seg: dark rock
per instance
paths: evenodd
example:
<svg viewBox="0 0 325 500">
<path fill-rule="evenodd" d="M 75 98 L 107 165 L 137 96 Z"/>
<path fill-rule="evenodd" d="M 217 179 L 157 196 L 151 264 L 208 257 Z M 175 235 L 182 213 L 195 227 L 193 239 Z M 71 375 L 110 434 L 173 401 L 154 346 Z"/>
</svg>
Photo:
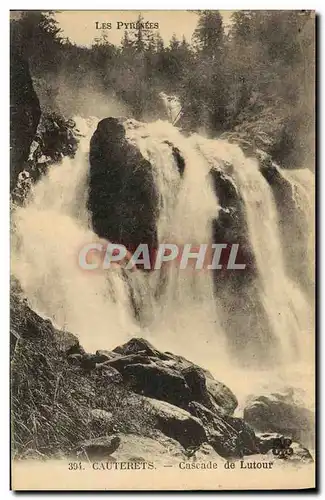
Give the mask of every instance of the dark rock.
<svg viewBox="0 0 325 500">
<path fill-rule="evenodd" d="M 85 368 L 88 366 L 90 370 L 95 368 L 97 364 L 101 364 L 106 362 L 107 360 L 108 362 L 108 358 L 106 355 L 102 354 L 98 354 L 97 351 L 96 354 L 84 354 L 83 359 L 83 364 Z"/>
<path fill-rule="evenodd" d="M 89 192 L 88 206 L 92 216 L 92 226 L 98 235 L 110 241 L 122 244 L 131 252 L 141 243 L 148 244 L 151 249 L 157 249 L 157 235 L 156 222 L 158 214 L 158 195 L 154 180 L 151 164 L 145 159 L 137 148 L 126 140 L 123 121 L 115 118 L 107 118 L 100 121 L 90 143 L 90 157 Z"/>
<path fill-rule="evenodd" d="M 190 395 L 190 391 L 183 376 L 176 370 L 167 366 L 159 365 L 157 363 L 145 364 L 136 363 L 125 366 L 122 373 L 124 381 L 128 382 L 130 388 L 136 392 L 144 395 L 171 403 L 181 407 L 186 407 L 191 399 Z"/>
<path fill-rule="evenodd" d="M 276 448 L 274 447 L 278 444 L 279 439 L 281 441 L 284 437 L 282 434 L 278 433 L 257 433 L 256 435 L 258 440 L 259 444 L 258 443 L 260 453 L 265 454 L 269 452 L 271 450 Z M 290 442 L 289 447 L 292 441 L 291 439 Z"/>
<path fill-rule="evenodd" d="M 210 399 L 207 392 L 206 383 L 206 378 L 204 372 L 198 366 L 193 365 L 183 369 L 181 372 L 191 392 L 191 399 L 202 403 L 209 406 L 210 404 Z"/>
<path fill-rule="evenodd" d="M 111 383 L 118 384 L 122 383 L 123 379 L 123 378 L 120 372 L 113 367 L 109 365 L 101 364 L 97 364 L 96 367 L 96 371 L 98 375 L 100 372 L 100 380 L 102 384 L 105 383 Z"/>
<path fill-rule="evenodd" d="M 166 140 L 165 139 L 164 143 L 171 147 L 173 156 L 177 165 L 178 169 L 179 172 L 181 177 L 183 176 L 185 168 L 185 163 L 184 159 L 181 154 L 179 149 L 173 145 L 170 141 Z"/>
<path fill-rule="evenodd" d="M 229 416 L 225 416 L 225 421 L 236 431 L 237 435 L 237 446 L 240 451 L 244 456 L 254 454 L 259 452 L 259 442 L 252 427 L 243 420 L 244 419 Z"/>
<path fill-rule="evenodd" d="M 24 164 L 27 160 L 29 155 L 29 150 L 37 129 L 41 113 L 39 101 L 34 89 L 32 80 L 29 69 L 28 63 L 12 45 L 10 57 L 10 146 L 11 150 L 10 157 L 11 168 L 10 183 L 11 190 L 16 186 L 19 173 L 24 170 Z"/>
<path fill-rule="evenodd" d="M 189 406 L 190 412 L 201 420 L 205 428 L 207 436 L 207 440 L 219 455 L 225 458 L 238 458 L 247 455 L 258 453 L 258 440 L 255 435 L 253 429 L 241 419 L 228 416 L 224 414 L 209 410 L 201 404 L 193 401 Z"/>
<path fill-rule="evenodd" d="M 238 404 L 237 398 L 227 386 L 220 382 L 214 379 L 206 378 L 206 384 L 208 393 L 212 399 L 218 406 L 220 408 L 227 414 L 232 415 Z"/>
<path fill-rule="evenodd" d="M 106 362 L 120 371 L 124 379 L 135 392 L 174 404 L 186 409 L 188 404 L 192 400 L 200 402 L 210 409 L 217 409 L 227 414 L 232 414 L 238 403 L 233 393 L 223 384 L 215 380 L 210 373 L 195 365 L 183 357 L 174 355 L 170 353 L 163 353 L 154 348 L 147 340 L 139 338 L 134 338 L 122 346 L 115 348 L 113 352 L 122 355 Z"/>
<path fill-rule="evenodd" d="M 315 416 L 311 411 L 295 403 L 289 394 L 287 397 L 280 394 L 272 394 L 268 396 L 260 396 L 252 400 L 245 408 L 243 417 L 256 431 L 265 432 L 277 432 L 289 437 L 300 442 L 311 442 L 315 423 Z"/>
<path fill-rule="evenodd" d="M 177 441 L 185 448 L 192 446 L 196 446 L 206 441 L 206 434 L 202 423 L 199 419 L 194 417 L 188 412 L 164 401 L 159 401 L 149 398 L 144 398 L 147 404 L 149 409 L 156 418 L 158 429 L 166 435 Z"/>
<path fill-rule="evenodd" d="M 220 411 L 229 414 L 233 413 L 238 404 L 237 400 L 233 393 L 223 384 L 206 376 L 205 372 L 201 368 L 194 365 L 183 368 L 181 372 L 184 377 L 187 384 L 191 391 L 191 399 L 200 403 L 212 410 L 216 408 Z"/>
<path fill-rule="evenodd" d="M 116 355 L 115 353 L 111 351 L 101 350 L 97 350 L 96 353 L 96 355 L 101 357 L 101 361 L 99 362 L 104 362 L 108 360 L 113 359 Z"/>
<path fill-rule="evenodd" d="M 101 364 L 104 365 L 112 366 L 122 373 L 124 372 L 125 367 L 131 364 L 137 364 L 135 363 L 146 364 L 151 364 L 151 359 L 142 354 L 139 354 L 135 353 L 137 354 L 133 354 L 122 356 L 117 356 L 111 360 L 107 360 Z"/>
<path fill-rule="evenodd" d="M 87 457 L 92 461 L 104 459 L 107 459 L 110 455 L 116 451 L 119 446 L 121 441 L 118 436 L 103 436 L 97 438 L 91 439 L 82 443 L 78 447 L 78 451 L 86 453 Z"/>
</svg>

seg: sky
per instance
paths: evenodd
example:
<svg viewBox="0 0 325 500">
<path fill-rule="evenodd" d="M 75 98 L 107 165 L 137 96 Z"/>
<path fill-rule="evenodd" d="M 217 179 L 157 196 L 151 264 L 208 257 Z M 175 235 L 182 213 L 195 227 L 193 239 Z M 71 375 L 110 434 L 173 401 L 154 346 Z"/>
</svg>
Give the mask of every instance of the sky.
<svg viewBox="0 0 325 500">
<path fill-rule="evenodd" d="M 154 23 L 159 23 L 159 31 L 165 43 L 168 43 L 174 32 L 179 40 L 184 35 L 189 42 L 196 27 L 198 18 L 197 14 L 189 11 L 128 11 L 119 11 L 115 10 L 105 11 L 71 11 L 60 11 L 56 13 L 56 18 L 62 30 L 62 35 L 68 37 L 70 41 L 80 45 L 89 46 L 93 43 L 94 39 L 100 37 L 104 32 L 107 36 L 107 40 L 115 45 L 119 44 L 124 33 L 125 27 L 117 28 L 117 23 L 122 22 L 126 23 L 135 22 L 141 12 L 144 21 L 148 21 Z M 229 23 L 230 17 L 233 11 L 221 11 L 225 24 Z M 103 23 L 111 23 L 112 29 L 96 29 L 96 21 L 98 27 Z"/>
</svg>

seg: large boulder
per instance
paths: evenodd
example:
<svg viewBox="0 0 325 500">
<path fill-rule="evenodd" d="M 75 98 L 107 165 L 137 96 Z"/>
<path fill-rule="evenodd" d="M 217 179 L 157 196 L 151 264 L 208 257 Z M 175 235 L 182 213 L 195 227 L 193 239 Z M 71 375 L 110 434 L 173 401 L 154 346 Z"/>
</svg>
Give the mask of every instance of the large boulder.
<svg viewBox="0 0 325 500">
<path fill-rule="evenodd" d="M 211 409 L 215 408 L 225 414 L 233 414 L 238 404 L 237 399 L 230 389 L 220 382 L 209 376 L 207 376 L 203 369 L 195 365 L 190 365 L 180 371 L 184 377 L 187 384 L 191 391 L 191 400 L 199 402 Z"/>
<path fill-rule="evenodd" d="M 40 104 L 34 88 L 27 60 L 12 46 L 10 57 L 10 147 L 11 151 L 10 156 L 11 169 L 10 184 L 11 191 L 16 186 L 18 179 L 19 173 L 24 170 L 24 164 L 28 159 L 30 147 L 34 138 L 41 114 Z"/>
<path fill-rule="evenodd" d="M 230 389 L 220 382 L 214 379 L 210 373 L 182 357 L 158 350 L 146 340 L 141 338 L 133 338 L 123 345 L 116 348 L 111 352 L 117 356 L 105 362 L 120 371 L 124 380 L 132 390 L 143 395 L 171 403 L 187 410 L 190 402 L 195 401 L 200 402 L 208 408 L 231 415 L 237 406 L 237 399 Z"/>
<path fill-rule="evenodd" d="M 177 441 L 185 448 L 199 445 L 206 441 L 206 433 L 202 422 L 197 418 L 193 416 L 188 412 L 182 409 L 168 403 L 149 398 L 145 398 L 146 406 L 156 419 L 158 429 L 166 435 Z"/>
<path fill-rule="evenodd" d="M 268 395 L 263 395 L 255 398 L 245 407 L 243 416 L 244 420 L 250 424 L 256 431 L 265 432 L 274 432 L 283 434 L 295 440 L 308 445 L 312 444 L 315 425 L 315 416 L 312 411 L 304 407 L 293 399 L 289 394 L 285 395 L 279 394 L 272 394 Z"/>
<path fill-rule="evenodd" d="M 116 243 L 124 244 L 131 252 L 141 243 L 148 244 L 152 249 L 157 247 L 157 233 L 156 224 L 159 198 L 155 184 L 151 165 L 134 145 L 127 141 L 122 119 L 112 118 L 105 118 L 99 122 L 96 130 L 91 139 L 90 150 L 89 198 L 88 203 L 92 218 L 92 224 L 95 231 L 99 236 Z"/>
<path fill-rule="evenodd" d="M 161 357 L 161 353 L 156 349 L 154 347 L 150 342 L 142 338 L 133 338 L 121 346 L 117 346 L 112 352 L 117 353 L 121 355 L 128 355 L 133 354 L 140 353 L 144 354 L 148 356 Z"/>
<path fill-rule="evenodd" d="M 123 368 L 122 373 L 124 379 L 132 390 L 141 394 L 174 404 L 180 407 L 186 408 L 191 399 L 191 393 L 182 374 L 171 367 L 165 366 L 157 360 L 148 364 L 140 363 L 128 364 Z"/>
</svg>

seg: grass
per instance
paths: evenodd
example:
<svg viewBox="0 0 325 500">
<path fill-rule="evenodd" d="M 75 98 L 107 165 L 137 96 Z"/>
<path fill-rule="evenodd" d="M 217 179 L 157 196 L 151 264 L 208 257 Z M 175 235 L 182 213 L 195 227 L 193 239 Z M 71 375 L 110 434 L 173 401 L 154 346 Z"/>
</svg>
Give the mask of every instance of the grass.
<svg viewBox="0 0 325 500">
<path fill-rule="evenodd" d="M 85 372 L 82 368 L 69 364 L 66 357 L 60 350 L 55 340 L 55 331 L 51 324 L 38 316 L 26 304 L 12 299 L 11 324 L 15 331 L 22 334 L 13 350 L 11 365 L 11 404 L 12 426 L 12 450 L 14 458 L 21 458 L 27 455 L 34 455 L 47 457 L 71 455 L 80 442 L 107 434 L 118 432 L 132 433 L 150 437 L 154 434 L 154 419 L 146 409 L 143 399 L 130 391 L 122 384 L 111 383 L 98 371 Z M 94 419 L 91 410 L 97 408 L 112 413 L 111 423 Z"/>
</svg>

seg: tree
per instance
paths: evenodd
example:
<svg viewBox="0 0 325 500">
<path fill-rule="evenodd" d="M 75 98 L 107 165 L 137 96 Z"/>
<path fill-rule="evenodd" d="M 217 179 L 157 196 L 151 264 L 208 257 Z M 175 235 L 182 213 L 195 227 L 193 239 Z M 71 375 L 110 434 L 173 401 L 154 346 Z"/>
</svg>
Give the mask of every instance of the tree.
<svg viewBox="0 0 325 500">
<path fill-rule="evenodd" d="M 222 16 L 218 11 L 202 11 L 199 15 L 199 19 L 197 27 L 194 32 L 193 37 L 193 41 L 197 49 L 206 55 L 213 57 L 222 49 L 224 42 L 224 32 Z"/>
</svg>

